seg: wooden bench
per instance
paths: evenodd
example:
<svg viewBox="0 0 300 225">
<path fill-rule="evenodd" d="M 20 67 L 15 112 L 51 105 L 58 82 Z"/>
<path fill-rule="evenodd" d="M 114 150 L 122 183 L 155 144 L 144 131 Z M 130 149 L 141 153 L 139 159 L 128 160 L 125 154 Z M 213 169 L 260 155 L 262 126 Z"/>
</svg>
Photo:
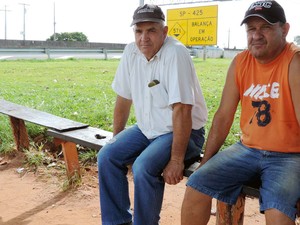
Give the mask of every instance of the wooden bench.
<svg viewBox="0 0 300 225">
<path fill-rule="evenodd" d="M 223 202 L 219 201 L 217 201 L 216 215 L 216 225 L 243 225 L 245 208 L 245 202 L 246 196 L 253 198 L 259 198 L 260 192 L 259 194 L 259 189 L 261 185 L 261 180 L 257 177 L 252 180 L 248 183 L 244 185 L 241 192 L 235 205 L 229 205 Z M 184 176 L 188 177 L 197 169 L 200 164 L 200 161 L 198 161 L 189 166 L 190 167 L 185 168 L 184 172 Z M 298 212 L 299 210 L 300 200 L 299 200 L 297 205 L 298 207 Z"/>
<path fill-rule="evenodd" d="M 29 148 L 29 139 L 25 123 L 25 121 L 33 123 L 47 128 L 47 134 L 54 137 L 54 143 L 61 145 L 62 147 L 68 177 L 70 178 L 76 174 L 80 176 L 80 168 L 76 144 L 98 150 L 112 137 L 112 133 L 98 128 L 91 127 L 88 125 L 54 115 L 34 109 L 3 100 L 0 100 L 0 113 L 4 114 L 9 116 L 15 142 L 18 151 Z"/>
</svg>

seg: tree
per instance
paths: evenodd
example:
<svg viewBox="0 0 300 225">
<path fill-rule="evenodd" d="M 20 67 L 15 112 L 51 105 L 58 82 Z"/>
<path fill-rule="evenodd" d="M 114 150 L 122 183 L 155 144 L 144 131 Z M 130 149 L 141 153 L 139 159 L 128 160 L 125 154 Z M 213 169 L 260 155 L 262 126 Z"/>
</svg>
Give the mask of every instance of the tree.
<svg viewBox="0 0 300 225">
<path fill-rule="evenodd" d="M 57 41 L 73 41 L 88 42 L 88 39 L 86 35 L 85 35 L 81 32 L 64 32 L 60 33 L 56 33 L 50 36 L 50 38 L 46 40 Z"/>
</svg>

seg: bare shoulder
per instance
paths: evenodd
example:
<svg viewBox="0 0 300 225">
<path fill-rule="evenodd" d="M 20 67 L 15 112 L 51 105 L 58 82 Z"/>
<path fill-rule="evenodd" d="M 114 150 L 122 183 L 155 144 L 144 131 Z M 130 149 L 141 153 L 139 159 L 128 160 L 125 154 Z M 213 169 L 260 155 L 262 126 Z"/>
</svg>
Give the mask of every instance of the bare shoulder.
<svg viewBox="0 0 300 225">
<path fill-rule="evenodd" d="M 297 52 L 293 57 L 293 58 L 289 66 L 289 82 L 292 87 L 292 88 L 296 88 L 299 85 L 300 81 L 300 52 Z"/>
<path fill-rule="evenodd" d="M 296 52 L 292 60 L 292 62 L 295 61 L 297 61 L 299 65 L 300 61 L 300 51 L 299 51 L 297 52 Z"/>
<path fill-rule="evenodd" d="M 296 115 L 297 117 L 298 123 L 300 126 L 300 52 L 297 52 L 294 56 L 290 64 L 289 69 L 289 81 L 291 93 Z"/>
<path fill-rule="evenodd" d="M 290 69 L 289 67 L 290 71 L 290 75 L 293 75 L 300 76 L 300 52 L 297 52 L 293 57 L 293 58 L 290 64 Z"/>
</svg>

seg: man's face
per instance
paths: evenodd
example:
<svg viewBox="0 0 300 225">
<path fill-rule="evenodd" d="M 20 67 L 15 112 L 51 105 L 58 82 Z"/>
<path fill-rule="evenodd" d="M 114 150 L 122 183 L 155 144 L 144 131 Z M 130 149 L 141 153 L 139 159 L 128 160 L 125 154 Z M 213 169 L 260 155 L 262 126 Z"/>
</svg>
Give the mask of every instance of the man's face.
<svg viewBox="0 0 300 225">
<path fill-rule="evenodd" d="M 246 24 L 247 40 L 248 44 L 248 48 L 251 53 L 256 59 L 262 63 L 267 63 L 271 61 L 279 55 L 283 48 L 286 42 L 285 39 L 289 29 L 289 24 L 284 24 L 278 23 L 274 24 L 270 24 L 264 20 L 258 17 L 248 18 Z"/>
<path fill-rule="evenodd" d="M 135 25 L 134 27 L 135 41 L 139 49 L 145 56 L 149 61 L 160 49 L 163 44 L 165 39 L 167 35 L 168 30 L 167 26 L 165 26 L 159 23 L 151 22 L 143 22 Z"/>
</svg>

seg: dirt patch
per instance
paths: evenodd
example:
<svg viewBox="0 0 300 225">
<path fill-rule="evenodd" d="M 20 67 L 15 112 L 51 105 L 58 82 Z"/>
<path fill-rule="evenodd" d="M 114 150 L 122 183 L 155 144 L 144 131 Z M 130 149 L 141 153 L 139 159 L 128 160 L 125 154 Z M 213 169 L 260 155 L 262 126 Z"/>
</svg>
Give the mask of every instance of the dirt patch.
<svg viewBox="0 0 300 225">
<path fill-rule="evenodd" d="M 99 205 L 99 198 L 97 172 L 95 166 L 86 167 L 83 173 L 82 184 L 76 188 L 71 189 L 64 191 L 66 180 L 66 175 L 64 170 L 51 167 L 43 167 L 34 172 L 29 172 L 24 169 L 22 154 L 18 154 L 12 158 L 0 158 L 0 225 L 97 225 L 101 224 L 101 217 Z M 161 215 L 161 225 L 180 225 L 180 210 L 185 188 L 186 177 L 182 182 L 175 186 L 167 185 Z M 258 212 L 258 200 L 247 198 L 244 225 L 265 224 L 263 215 Z M 133 195 L 133 185 L 132 176 L 128 175 L 131 199 Z M 211 216 L 209 225 L 215 225 L 215 216 Z"/>
</svg>

